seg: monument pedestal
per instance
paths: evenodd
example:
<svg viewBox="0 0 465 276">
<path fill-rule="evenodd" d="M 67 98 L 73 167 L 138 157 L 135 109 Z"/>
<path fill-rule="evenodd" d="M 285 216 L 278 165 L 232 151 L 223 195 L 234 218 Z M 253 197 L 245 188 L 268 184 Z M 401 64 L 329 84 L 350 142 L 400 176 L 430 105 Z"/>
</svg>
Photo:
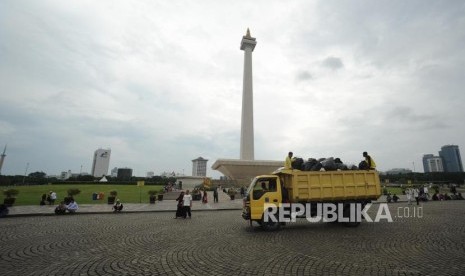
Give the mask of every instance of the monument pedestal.
<svg viewBox="0 0 465 276">
<path fill-rule="evenodd" d="M 258 175 L 269 174 L 279 168 L 284 166 L 284 161 L 260 160 L 249 160 L 227 159 L 219 159 L 212 165 L 212 169 L 219 171 L 231 179 L 236 181 L 240 186 L 248 186 L 253 178 Z"/>
</svg>

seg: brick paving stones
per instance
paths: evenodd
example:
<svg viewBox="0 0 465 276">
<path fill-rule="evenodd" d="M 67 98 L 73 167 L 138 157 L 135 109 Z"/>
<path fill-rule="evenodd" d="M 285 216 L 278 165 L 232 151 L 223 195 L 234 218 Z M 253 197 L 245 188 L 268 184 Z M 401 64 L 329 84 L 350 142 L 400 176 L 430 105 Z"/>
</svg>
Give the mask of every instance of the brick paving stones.
<svg viewBox="0 0 465 276">
<path fill-rule="evenodd" d="M 389 205 L 395 222 L 363 223 L 355 229 L 332 223 L 310 223 L 303 220 L 287 226 L 276 232 L 265 232 L 256 226 L 251 227 L 241 218 L 239 210 L 193 212 L 193 219 L 173 219 L 175 213 L 165 212 L 152 212 L 55 216 L 16 217 L 0 219 L 0 275 L 265 275 L 465 275 L 465 201 L 431 202 L 423 204 L 423 218 L 396 218 L 398 207 L 402 215 L 406 207 L 412 213 L 414 207 L 402 203 Z"/>
</svg>

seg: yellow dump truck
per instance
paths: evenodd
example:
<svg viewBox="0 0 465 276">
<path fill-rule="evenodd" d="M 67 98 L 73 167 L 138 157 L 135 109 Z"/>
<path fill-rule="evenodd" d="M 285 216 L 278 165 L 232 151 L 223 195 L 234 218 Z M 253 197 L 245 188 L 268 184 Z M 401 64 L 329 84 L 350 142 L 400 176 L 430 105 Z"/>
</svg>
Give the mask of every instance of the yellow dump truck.
<svg viewBox="0 0 465 276">
<path fill-rule="evenodd" d="M 265 220 L 265 215 L 270 206 L 273 207 L 300 205 L 310 206 L 303 211 L 298 214 L 301 217 L 313 216 L 317 214 L 319 204 L 338 206 L 344 210 L 338 210 L 344 214 L 348 214 L 352 211 L 350 205 L 359 204 L 362 208 L 368 203 L 379 198 L 381 194 L 381 190 L 379 176 L 377 172 L 373 170 L 318 171 L 304 171 L 288 169 L 280 169 L 269 175 L 261 175 L 254 178 L 250 185 L 244 198 L 243 212 L 242 214 L 243 218 L 252 222 L 258 222 L 265 230 L 273 230 L 278 229 L 284 222 L 268 221 Z M 357 226 L 360 222 L 358 221 L 345 223 L 349 226 Z M 361 209 L 353 209 L 358 213 Z"/>
</svg>

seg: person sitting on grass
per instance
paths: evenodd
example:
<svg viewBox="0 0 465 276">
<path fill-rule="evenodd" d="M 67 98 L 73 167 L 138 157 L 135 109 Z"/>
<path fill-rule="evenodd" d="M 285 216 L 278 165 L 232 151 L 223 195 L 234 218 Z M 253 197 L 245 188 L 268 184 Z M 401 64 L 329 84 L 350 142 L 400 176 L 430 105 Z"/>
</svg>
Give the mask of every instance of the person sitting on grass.
<svg viewBox="0 0 465 276">
<path fill-rule="evenodd" d="M 119 199 L 118 198 L 113 206 L 113 211 L 116 212 L 121 212 L 123 208 L 123 204 L 121 203 Z"/>
<path fill-rule="evenodd" d="M 61 201 L 59 205 L 55 208 L 55 214 L 60 215 L 65 214 L 66 212 L 66 204 L 65 206 L 64 201 Z"/>
<path fill-rule="evenodd" d="M 74 213 L 78 210 L 78 206 L 77 201 L 76 203 L 74 199 L 71 199 L 71 202 L 66 206 L 66 210 L 70 213 Z"/>
<path fill-rule="evenodd" d="M 393 202 L 396 203 L 398 202 L 399 198 L 395 193 L 392 198 Z"/>
</svg>

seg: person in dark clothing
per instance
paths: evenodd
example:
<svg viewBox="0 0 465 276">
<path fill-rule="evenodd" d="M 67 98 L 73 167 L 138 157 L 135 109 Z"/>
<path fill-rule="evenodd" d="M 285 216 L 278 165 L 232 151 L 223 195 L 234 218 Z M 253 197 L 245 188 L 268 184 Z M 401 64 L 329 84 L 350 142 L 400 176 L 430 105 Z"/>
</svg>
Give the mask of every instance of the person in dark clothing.
<svg viewBox="0 0 465 276">
<path fill-rule="evenodd" d="M 47 204 L 46 203 L 47 195 L 45 194 L 44 193 L 41 197 L 40 205 L 42 206 Z"/>
<path fill-rule="evenodd" d="M 116 212 L 121 212 L 123 208 L 123 204 L 121 203 L 119 199 L 117 199 L 113 207 L 113 211 Z"/>
<path fill-rule="evenodd" d="M 218 188 L 214 188 L 213 193 L 214 203 L 218 203 Z"/>
<path fill-rule="evenodd" d="M 177 208 L 175 216 L 175 220 L 176 219 L 179 217 L 183 217 L 184 215 L 184 210 L 183 206 L 184 198 L 184 192 L 181 192 L 177 199 L 175 200 L 179 203 L 177 203 Z"/>
<path fill-rule="evenodd" d="M 4 204 L 0 204 L 0 217 L 4 217 L 8 215 L 9 211 L 8 207 Z"/>
<path fill-rule="evenodd" d="M 55 214 L 60 215 L 66 214 L 66 211 L 67 209 L 65 204 L 64 201 L 61 201 L 59 205 L 55 208 Z"/>
</svg>

